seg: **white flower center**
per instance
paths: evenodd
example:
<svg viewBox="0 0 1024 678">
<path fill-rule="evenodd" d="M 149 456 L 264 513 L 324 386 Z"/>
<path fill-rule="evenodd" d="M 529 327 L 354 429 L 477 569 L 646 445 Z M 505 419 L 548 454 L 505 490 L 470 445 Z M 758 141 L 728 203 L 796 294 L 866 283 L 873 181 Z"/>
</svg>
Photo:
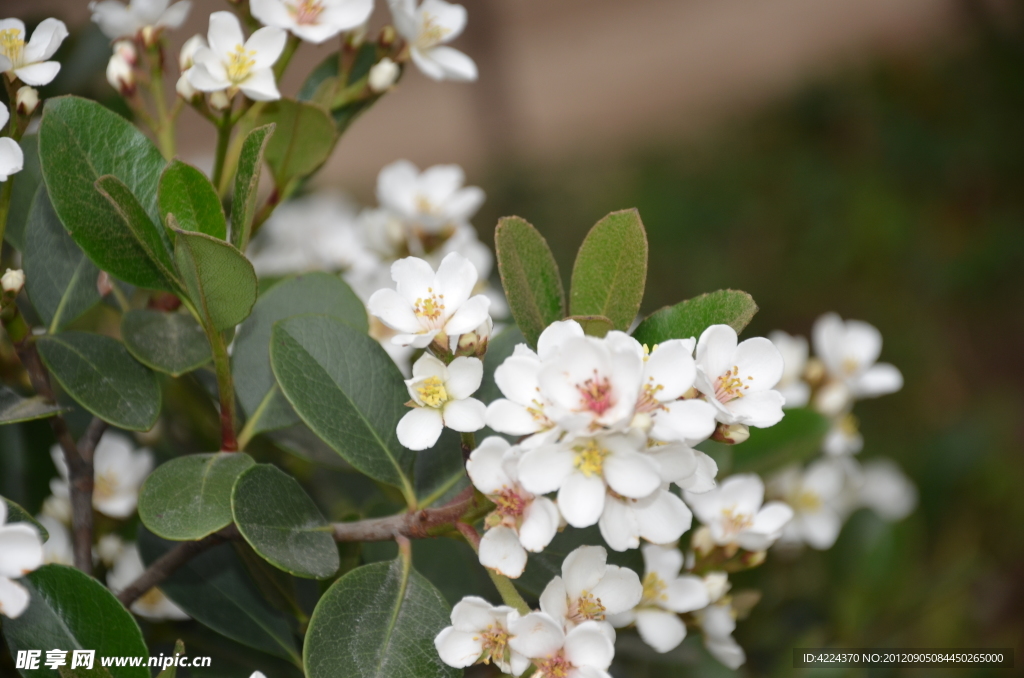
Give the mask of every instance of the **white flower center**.
<svg viewBox="0 0 1024 678">
<path fill-rule="evenodd" d="M 478 663 L 490 664 L 492 660 L 506 662 L 509 660 L 510 651 L 508 647 L 508 642 L 511 637 L 510 633 L 500 625 L 495 624 L 487 627 L 481 631 L 480 635 L 474 638 L 474 640 L 482 640 L 482 645 L 483 651 Z"/>
<path fill-rule="evenodd" d="M 522 516 L 529 501 L 518 493 L 515 489 L 505 487 L 498 493 L 490 497 L 496 506 L 495 512 L 499 514 L 502 518 L 518 518 Z"/>
<path fill-rule="evenodd" d="M 580 402 L 581 410 L 591 412 L 599 416 L 603 414 L 615 404 L 614 394 L 609 378 L 600 376 L 595 369 L 593 376 L 577 386 L 580 396 Z"/>
<path fill-rule="evenodd" d="M 606 609 L 599 598 L 595 598 L 592 593 L 586 591 L 582 591 L 580 596 L 574 601 L 570 601 L 567 618 L 577 624 L 580 624 L 589 620 L 604 621 L 606 617 L 605 613 Z"/>
<path fill-rule="evenodd" d="M 665 581 L 655 572 L 651 572 L 646 574 L 643 581 L 643 595 L 640 605 L 655 605 L 668 601 L 668 597 L 666 591 L 668 587 Z"/>
<path fill-rule="evenodd" d="M 99 502 L 105 501 L 113 498 L 120 483 L 117 474 L 113 472 L 107 472 L 105 473 L 97 473 L 95 478 L 93 495 L 95 500 Z"/>
<path fill-rule="evenodd" d="M 319 18 L 324 9 L 323 3 L 319 0 L 300 0 L 297 2 L 291 2 L 287 4 L 288 11 L 297 24 L 304 25 L 313 25 L 319 23 Z"/>
<path fill-rule="evenodd" d="M 537 678 L 566 678 L 575 668 L 569 660 L 564 655 L 560 650 L 559 653 L 536 664 L 538 670 L 536 674 Z"/>
<path fill-rule="evenodd" d="M 429 296 L 426 298 L 417 298 L 413 306 L 414 313 L 431 329 L 441 329 L 445 315 L 444 294 L 436 294 L 431 287 L 427 289 Z"/>
<path fill-rule="evenodd" d="M 437 18 L 429 14 L 424 13 L 422 16 L 422 22 L 420 31 L 415 42 L 415 47 L 422 50 L 427 50 L 441 43 L 450 32 L 450 29 L 443 27 L 438 23 Z"/>
<path fill-rule="evenodd" d="M 420 386 L 416 387 L 416 391 L 420 399 L 426 406 L 434 408 L 439 408 L 450 399 L 443 382 L 439 377 L 433 376 L 426 379 Z"/>
<path fill-rule="evenodd" d="M 722 526 L 723 532 L 727 535 L 732 536 L 753 525 L 753 520 L 750 515 L 743 513 L 737 513 L 735 507 L 729 507 L 722 509 L 723 520 L 722 518 Z"/>
<path fill-rule="evenodd" d="M 17 28 L 8 28 L 10 29 L 0 30 L 0 53 L 6 56 L 11 61 L 13 69 L 22 65 L 23 51 L 25 43 L 22 31 Z"/>
<path fill-rule="evenodd" d="M 812 513 L 820 510 L 824 502 L 819 494 L 813 491 L 801 488 L 801 489 L 790 494 L 787 498 L 787 502 L 796 512 L 807 512 Z"/>
<path fill-rule="evenodd" d="M 753 376 L 747 376 L 745 379 L 739 376 L 739 371 L 738 366 L 733 366 L 732 370 L 727 370 L 724 374 L 717 378 L 715 382 L 715 398 L 720 402 L 724 404 L 734 399 L 743 397 L 744 391 L 749 389 L 749 384 L 745 383 L 753 380 Z"/>
<path fill-rule="evenodd" d="M 229 52 L 226 67 L 228 79 L 234 84 L 240 84 L 246 80 L 249 76 L 255 63 L 253 58 L 256 54 L 256 50 L 246 50 L 244 46 L 240 44 L 235 47 L 234 52 Z"/>
<path fill-rule="evenodd" d="M 574 465 L 584 476 L 589 477 L 600 475 L 603 473 L 603 462 L 610 452 L 603 447 L 595 440 L 591 439 L 585 443 L 574 447 L 573 449 L 575 453 Z"/>
</svg>

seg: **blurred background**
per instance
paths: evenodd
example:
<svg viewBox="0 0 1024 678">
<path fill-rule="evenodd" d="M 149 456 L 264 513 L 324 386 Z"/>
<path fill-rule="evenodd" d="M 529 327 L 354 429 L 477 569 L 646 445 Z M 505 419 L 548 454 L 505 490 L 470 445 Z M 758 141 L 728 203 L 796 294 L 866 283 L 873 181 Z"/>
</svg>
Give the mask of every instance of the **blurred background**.
<svg viewBox="0 0 1024 678">
<path fill-rule="evenodd" d="M 637 206 L 651 238 L 651 270 L 643 312 L 725 286 L 750 292 L 762 308 L 747 333 L 762 335 L 775 328 L 806 336 L 815 317 L 829 310 L 879 326 L 885 340 L 882 359 L 901 368 L 907 385 L 896 395 L 858 405 L 866 459 L 883 455 L 896 459 L 920 488 L 919 509 L 906 521 L 886 524 L 866 510 L 854 515 L 830 552 L 809 552 L 736 576 L 737 586 L 761 588 L 765 597 L 735 634 L 750 658 L 739 673 L 762 676 L 815 674 L 792 668 L 792 647 L 1008 647 L 1024 639 L 1024 131 L 1024 4 L 1011 0 L 766 0 L 464 0 L 471 19 L 459 46 L 478 62 L 481 80 L 473 85 L 434 83 L 410 68 L 397 90 L 353 126 L 314 183 L 344 190 L 370 204 L 377 170 L 398 157 L 421 165 L 458 162 L 489 197 L 474 224 L 488 243 L 498 216 L 520 214 L 545 233 L 566 276 L 585 231 L 608 211 Z M 85 0 L 4 0 L 3 16 L 63 18 L 75 34 L 61 76 L 49 89 L 115 99 L 102 74 L 110 48 L 89 22 Z M 708 658 L 695 638 L 652 664 L 621 648 L 616 676 L 724 675 L 730 672 Z M 211 164 L 212 130 L 190 111 L 182 118 L 181 155 L 200 165 Z M 188 26 L 172 35 L 176 45 L 205 29 L 205 17 L 223 2 L 195 0 Z M 328 51 L 306 45 L 292 64 L 286 95 Z M 9 487 L 12 472 L 0 491 L 36 511 L 44 493 Z M 898 669 L 826 671 L 821 675 L 897 675 Z M 988 675 L 959 668 L 927 669 L 927 675 Z M 21 437 L 47 438 L 46 424 L 19 428 Z M 387 18 L 379 6 L 375 25 Z"/>
</svg>

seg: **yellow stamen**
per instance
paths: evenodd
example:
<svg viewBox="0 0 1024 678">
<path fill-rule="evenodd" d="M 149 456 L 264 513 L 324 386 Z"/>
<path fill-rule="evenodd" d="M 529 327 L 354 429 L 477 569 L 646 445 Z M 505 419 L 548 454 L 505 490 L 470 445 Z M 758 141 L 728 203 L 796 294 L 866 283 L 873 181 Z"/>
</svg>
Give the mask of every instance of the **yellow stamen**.
<svg viewBox="0 0 1024 678">
<path fill-rule="evenodd" d="M 641 605 L 668 601 L 668 597 L 666 593 L 667 585 L 655 572 L 650 572 L 645 577 L 643 581 L 643 595 Z"/>
<path fill-rule="evenodd" d="M 255 61 L 252 57 L 256 55 L 256 50 L 247 50 L 240 44 L 235 47 L 235 51 L 228 54 L 228 63 L 226 67 L 228 78 L 232 83 L 239 84 L 249 76 L 254 65 Z"/>
<path fill-rule="evenodd" d="M 576 600 L 571 602 L 568 612 L 568 618 L 578 624 L 589 620 L 604 621 L 606 617 L 605 613 L 606 609 L 599 598 L 595 598 L 592 594 L 586 591 L 582 591 L 580 597 Z"/>
<path fill-rule="evenodd" d="M 585 444 L 574 447 L 575 455 L 574 464 L 577 469 L 587 477 L 599 475 L 603 473 L 603 465 L 604 459 L 608 456 L 609 451 L 596 442 L 596 440 L 590 439 Z"/>
<path fill-rule="evenodd" d="M 723 530 L 728 535 L 734 535 L 747 528 L 752 526 L 753 520 L 751 516 L 744 514 L 737 514 L 734 507 L 722 509 L 723 519 Z"/>
<path fill-rule="evenodd" d="M 287 6 L 288 11 L 298 24 L 303 25 L 316 24 L 324 8 L 323 4 L 318 0 L 300 0 L 297 2 L 289 3 Z"/>
<path fill-rule="evenodd" d="M 443 294 L 438 294 L 434 293 L 432 288 L 428 288 L 429 295 L 426 299 L 422 298 L 418 298 L 414 304 L 413 309 L 416 315 L 428 321 L 432 324 L 436 324 L 439 320 L 443 319 L 445 307 Z"/>
<path fill-rule="evenodd" d="M 18 67 L 21 63 L 25 43 L 22 31 L 16 28 L 10 28 L 0 31 L 0 53 L 7 57 L 11 62 L 14 67 Z"/>
<path fill-rule="evenodd" d="M 421 400 L 426 406 L 435 408 L 439 407 L 450 399 L 443 383 L 440 378 L 434 376 L 426 379 L 416 390 Z"/>
<path fill-rule="evenodd" d="M 422 26 L 415 43 L 416 47 L 424 50 L 429 49 L 441 43 L 451 30 L 438 25 L 437 18 L 428 14 L 424 14 L 422 18 Z"/>
<path fill-rule="evenodd" d="M 715 387 L 715 396 L 717 400 L 723 404 L 737 398 L 743 397 L 744 391 L 749 389 L 749 385 L 744 383 L 744 381 L 753 381 L 753 376 L 747 376 L 745 379 L 739 376 L 739 371 L 738 366 L 733 366 L 732 370 L 728 370 L 716 380 Z"/>
</svg>

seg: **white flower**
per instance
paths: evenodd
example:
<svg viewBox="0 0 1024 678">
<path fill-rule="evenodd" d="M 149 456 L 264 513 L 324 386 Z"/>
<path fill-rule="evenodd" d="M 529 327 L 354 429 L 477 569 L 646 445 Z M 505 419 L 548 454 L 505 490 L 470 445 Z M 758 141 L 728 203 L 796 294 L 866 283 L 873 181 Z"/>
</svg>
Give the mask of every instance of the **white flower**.
<svg viewBox="0 0 1024 678">
<path fill-rule="evenodd" d="M 518 481 L 518 466 L 521 450 L 499 437 L 492 436 L 485 439 L 471 454 L 466 466 L 467 472 L 475 487 L 495 503 L 496 508 L 485 520 L 487 530 L 480 542 L 479 555 L 481 564 L 509 577 L 518 578 L 525 568 L 527 557 L 526 551 L 540 552 L 551 542 L 560 524 L 560 515 L 554 503 L 546 497 L 539 497 L 525 490 Z"/>
<path fill-rule="evenodd" d="M 446 337 L 449 347 L 454 351 L 459 335 L 476 330 L 488 317 L 489 299 L 483 295 L 471 296 L 477 281 L 477 270 L 470 261 L 460 254 L 452 252 L 443 259 L 436 273 L 426 261 L 415 257 L 407 257 L 395 262 L 391 268 L 392 279 L 397 283 L 396 290 L 382 289 L 372 294 L 367 305 L 371 314 L 378 317 L 386 325 L 400 332 L 391 339 L 394 344 L 425 348 L 438 337 L 442 346 Z"/>
<path fill-rule="evenodd" d="M 477 67 L 473 60 L 463 53 L 445 45 L 459 36 L 465 27 L 467 19 L 467 13 L 464 7 L 439 0 L 425 0 L 417 7 L 416 0 L 388 0 L 397 32 L 408 41 L 412 60 L 423 73 L 434 80 L 472 81 L 477 79 Z"/>
<path fill-rule="evenodd" d="M 130 64 L 118 53 L 114 53 L 110 58 L 106 70 L 106 77 L 109 84 L 123 96 L 129 96 L 135 91 L 135 75 L 134 70 Z"/>
<path fill-rule="evenodd" d="M 822 458 L 804 469 L 794 466 L 783 470 L 768 482 L 773 495 L 781 499 L 793 509 L 794 517 L 784 528 L 784 540 L 805 543 L 816 549 L 825 550 L 833 545 L 842 527 L 843 519 L 840 509 L 840 498 L 844 487 L 845 475 L 842 468 L 832 460 Z"/>
<path fill-rule="evenodd" d="M 39 515 L 36 520 L 46 529 L 49 538 L 43 545 L 43 563 L 48 564 L 57 564 L 69 566 L 74 566 L 74 556 L 71 536 L 66 526 L 61 522 L 47 515 Z"/>
<path fill-rule="evenodd" d="M 641 451 L 642 442 L 635 436 L 613 434 L 576 438 L 566 442 L 543 445 L 525 453 L 520 461 L 519 476 L 524 488 L 536 494 L 544 494 L 558 490 L 557 502 L 560 512 L 568 523 L 575 527 L 586 527 L 597 523 L 605 508 L 607 488 L 624 497 L 640 499 L 650 495 L 661 486 L 660 467 L 655 459 Z"/>
<path fill-rule="evenodd" d="M 673 443 L 664 445 L 656 445 L 647 449 L 647 454 L 655 459 L 660 469 L 661 480 L 665 483 L 676 483 L 680 488 L 696 493 L 706 492 L 714 488 L 718 469 L 716 462 L 710 456 L 683 443 Z"/>
<path fill-rule="evenodd" d="M 815 407 L 826 414 L 833 415 L 843 411 L 851 400 L 874 397 L 898 391 L 902 388 L 903 379 L 899 370 L 891 364 L 876 362 L 881 352 L 882 338 L 878 330 L 866 322 L 854 320 L 844 321 L 836 314 L 830 313 L 819 318 L 815 323 L 812 333 L 815 354 L 820 358 L 832 380 L 822 388 L 815 398 Z"/>
<path fill-rule="evenodd" d="M 29 603 L 29 593 L 24 587 L 13 580 L 22 577 L 43 564 L 43 549 L 40 535 L 34 526 L 24 523 L 6 524 L 8 512 L 6 502 L 0 499 L 0 614 L 12 619 L 20 616 Z"/>
<path fill-rule="evenodd" d="M 290 31 L 297 37 L 308 42 L 320 44 L 344 31 L 353 29 L 365 23 L 373 9 L 373 0 L 250 0 L 250 7 L 253 16 L 263 24 Z"/>
<path fill-rule="evenodd" d="M 393 60 L 388 57 L 384 57 L 370 69 L 368 76 L 368 84 L 371 90 L 375 93 L 381 93 L 391 88 L 395 83 L 400 73 L 400 68 Z"/>
<path fill-rule="evenodd" d="M 727 667 L 734 670 L 746 662 L 745 652 L 732 636 L 736 625 L 734 613 L 730 605 L 726 603 L 717 603 L 709 606 L 702 611 L 698 612 L 696 616 L 702 628 L 704 645 L 712 656 Z"/>
<path fill-rule="evenodd" d="M 121 557 L 126 547 L 124 542 L 116 533 L 108 533 L 99 539 L 95 548 L 95 555 L 108 567 L 112 567 L 117 560 Z"/>
<path fill-rule="evenodd" d="M 767 336 L 781 354 L 784 362 L 784 369 L 776 388 L 783 396 L 785 400 L 784 408 L 797 408 L 806 406 L 810 395 L 810 385 L 802 379 L 807 365 L 809 353 L 808 343 L 805 337 L 794 336 L 782 331 L 773 331 Z"/>
<path fill-rule="evenodd" d="M 657 652 L 662 653 L 672 650 L 682 642 L 686 635 L 686 627 L 677 614 L 695 611 L 706 607 L 711 601 L 704 579 L 693 575 L 680 575 L 684 560 L 683 555 L 676 546 L 645 545 L 642 550 L 645 567 L 645 576 L 643 580 L 643 597 L 636 607 L 617 615 L 609 621 L 618 628 L 635 623 L 642 639 Z"/>
<path fill-rule="evenodd" d="M 8 269 L 0 278 L 0 287 L 4 292 L 17 294 L 24 287 L 26 279 L 24 272 L 20 269 Z"/>
<path fill-rule="evenodd" d="M 183 73 L 176 82 L 175 87 L 176 92 L 183 100 L 190 101 L 195 97 L 198 92 L 190 83 L 187 74 Z"/>
<path fill-rule="evenodd" d="M 697 376 L 695 386 L 717 410 L 717 420 L 725 424 L 741 424 L 758 427 L 770 427 L 782 419 L 783 395 L 773 388 L 782 376 L 784 366 L 783 359 L 777 348 L 767 339 L 759 337 L 748 339 L 738 344 L 735 330 L 727 325 L 712 325 L 703 332 L 696 347 Z"/>
<path fill-rule="evenodd" d="M 154 464 L 153 454 L 147 449 L 136 450 L 130 439 L 120 433 L 108 431 L 101 439 L 94 452 L 95 487 L 93 494 L 93 505 L 96 510 L 112 518 L 123 519 L 130 517 L 136 510 L 141 484 L 151 471 Z M 60 447 L 56 445 L 51 448 L 51 456 L 61 479 L 51 479 L 50 486 L 54 496 L 65 498 L 69 497 L 68 470 Z"/>
<path fill-rule="evenodd" d="M 406 447 L 413 450 L 424 450 L 436 444 L 444 426 L 460 432 L 471 432 L 483 428 L 485 408 L 482 402 L 470 396 L 478 390 L 482 380 L 483 366 L 479 359 L 470 357 L 457 357 L 448 366 L 428 353 L 424 353 L 413 366 L 413 377 L 405 382 L 412 400 L 409 404 L 414 407 L 398 422 L 397 433 L 400 442 Z"/>
<path fill-rule="evenodd" d="M 863 437 L 859 430 L 859 426 L 856 417 L 851 413 L 847 412 L 834 418 L 822 444 L 822 448 L 825 453 L 836 457 L 859 453 L 863 448 Z"/>
<path fill-rule="evenodd" d="M 62 21 L 51 18 L 46 19 L 37 26 L 27 44 L 25 24 L 20 20 L 15 18 L 0 20 L 0 71 L 5 72 L 12 80 L 16 78 L 29 85 L 38 87 L 49 84 L 56 76 L 60 69 L 60 63 L 50 60 L 68 34 L 67 28 Z"/>
<path fill-rule="evenodd" d="M 169 6 L 169 0 L 131 0 L 127 6 L 117 0 L 103 0 L 99 2 L 89 2 L 89 8 L 92 13 L 91 19 L 109 39 L 126 38 L 133 38 L 145 28 L 156 29 L 175 29 L 181 26 L 187 18 L 191 5 L 191 0 L 182 0 Z"/>
<path fill-rule="evenodd" d="M 439 233 L 456 225 L 465 223 L 478 211 L 485 197 L 483 190 L 474 186 L 464 186 L 465 174 L 459 165 L 434 165 L 421 173 L 414 164 L 406 160 L 399 160 L 384 167 L 379 173 L 376 190 L 378 201 L 384 207 L 428 233 Z"/>
<path fill-rule="evenodd" d="M 510 647 L 511 634 L 508 625 L 519 617 L 519 613 L 509 606 L 493 606 L 479 597 L 467 596 L 455 605 L 451 614 L 452 625 L 445 628 L 436 637 L 434 643 L 440 658 L 448 665 L 457 668 L 464 668 L 477 663 L 493 663 L 502 673 L 517 676 L 523 673 L 530 663 L 528 659 Z"/>
<path fill-rule="evenodd" d="M 613 550 L 620 551 L 637 548 L 641 538 L 656 544 L 675 542 L 691 527 L 692 513 L 679 496 L 669 491 L 666 483 L 647 497 L 635 499 L 608 492 L 599 524 L 600 531 L 604 539 Z"/>
<path fill-rule="evenodd" d="M 128 544 L 107 574 L 107 584 L 115 594 L 121 592 L 134 582 L 145 571 L 145 567 L 136 544 Z M 152 588 L 135 601 L 131 607 L 132 612 L 147 619 L 158 620 L 185 620 L 190 618 L 188 614 L 183 611 L 157 588 Z"/>
<path fill-rule="evenodd" d="M 785 525 L 793 516 L 793 510 L 783 502 L 775 501 L 763 505 L 764 493 L 764 483 L 756 474 L 741 474 L 729 477 L 718 487 L 704 494 L 684 492 L 684 497 L 700 521 L 707 527 L 714 542 L 722 546 L 734 544 L 749 551 L 761 551 L 766 549 L 779 538 Z"/>
<path fill-rule="evenodd" d="M 183 44 L 179 53 L 179 70 L 183 73 L 193 66 L 196 52 L 202 48 L 207 48 L 208 44 L 204 36 L 197 34 L 188 39 Z"/>
<path fill-rule="evenodd" d="M 199 47 L 193 56 L 194 64 L 187 72 L 190 82 L 195 89 L 206 92 L 228 91 L 229 97 L 239 90 L 250 99 L 257 101 L 276 100 L 280 98 L 272 68 L 284 49 L 287 33 L 276 27 L 264 27 L 256 30 L 246 42 L 238 18 L 230 12 L 220 11 L 211 14 L 208 35 L 209 47 Z"/>
<path fill-rule="evenodd" d="M 859 490 L 860 504 L 875 511 L 885 520 L 894 521 L 903 519 L 913 511 L 917 504 L 918 494 L 916 487 L 902 471 L 896 463 L 889 459 L 879 458 L 865 463 L 862 468 Z"/>
<path fill-rule="evenodd" d="M 555 576 L 540 595 L 541 610 L 569 630 L 588 621 L 599 623 L 602 630 L 612 641 L 615 637 L 614 630 L 606 620 L 609 616 L 619 614 L 631 609 L 639 603 L 643 594 L 643 587 L 637 574 L 631 569 L 607 564 L 607 551 L 601 546 L 581 546 L 567 555 L 562 564 L 562 576 Z"/>
<path fill-rule="evenodd" d="M 544 612 L 533 612 L 510 622 L 510 631 L 514 634 L 510 641 L 512 649 L 532 659 L 537 670 L 532 674 L 532 678 L 612 678 L 607 671 L 614 656 L 614 642 L 601 624 L 592 621 L 584 622 L 566 633 L 560 623 Z"/>
</svg>

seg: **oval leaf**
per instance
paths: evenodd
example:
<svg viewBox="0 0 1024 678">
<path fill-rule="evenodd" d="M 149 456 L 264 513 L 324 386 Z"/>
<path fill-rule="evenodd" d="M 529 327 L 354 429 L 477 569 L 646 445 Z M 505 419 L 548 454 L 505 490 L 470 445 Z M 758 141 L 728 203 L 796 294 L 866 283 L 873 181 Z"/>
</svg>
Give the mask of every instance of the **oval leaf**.
<svg viewBox="0 0 1024 678">
<path fill-rule="evenodd" d="M 45 418 L 61 413 L 62 408 L 48 401 L 41 396 L 36 396 L 25 398 L 5 387 L 0 386 L 0 425 L 11 424 Z"/>
<path fill-rule="evenodd" d="M 505 217 L 500 220 L 495 232 L 495 246 L 499 272 L 512 314 L 518 326 L 531 346 L 536 347 L 537 338 L 547 326 L 565 317 L 565 298 L 558 267 L 545 239 L 532 225 L 518 217 Z"/>
<path fill-rule="evenodd" d="M 240 252 L 229 244 L 204 234 L 173 229 L 177 235 L 174 250 L 177 267 L 189 297 L 208 325 L 218 331 L 229 329 L 242 322 L 250 313 L 255 303 L 258 291 L 258 282 L 252 265 Z"/>
<path fill-rule="evenodd" d="M 369 328 L 364 305 L 347 284 L 338 276 L 319 271 L 289 279 L 276 284 L 259 297 L 250 316 L 239 329 L 232 354 L 232 369 L 240 405 L 253 422 L 251 428 L 253 434 L 286 427 L 298 422 L 299 418 L 278 388 L 270 364 L 269 349 L 272 326 L 280 320 L 302 314 L 317 313 L 339 318 L 360 331 L 367 332 Z"/>
<path fill-rule="evenodd" d="M 245 453 L 211 453 L 182 456 L 161 465 L 147 478 L 141 489 L 138 507 L 140 518 L 149 530 L 162 538 L 179 541 L 198 540 L 232 523 L 231 494 L 235 481 L 241 473 L 256 463 Z"/>
<path fill-rule="evenodd" d="M 265 149 L 264 157 L 271 170 L 277 190 L 284 192 L 292 180 L 309 175 L 324 163 L 333 149 L 337 134 L 330 114 L 323 108 L 314 104 L 286 99 L 280 99 L 264 106 L 260 113 L 257 124 L 262 126 L 273 123 L 277 126 Z"/>
<path fill-rule="evenodd" d="M 102 176 L 109 174 L 121 179 L 152 219 L 157 216 L 156 201 L 158 180 L 165 162 L 156 146 L 130 122 L 98 103 L 76 97 L 66 96 L 46 100 L 39 136 L 39 152 L 43 176 L 56 213 L 75 241 L 100 268 L 129 283 L 147 288 L 170 290 L 164 275 L 138 243 L 125 229 L 123 222 L 109 203 L 98 196 L 93 183 Z"/>
<path fill-rule="evenodd" d="M 191 559 L 169 576 L 160 586 L 160 590 L 198 622 L 231 639 L 252 648 L 286 659 L 298 660 L 299 654 L 292 628 L 294 620 L 268 602 L 253 581 L 231 543 L 224 543 L 210 549 Z M 160 539 L 144 529 L 140 529 L 138 542 L 141 556 L 148 566 L 178 544 Z"/>
<path fill-rule="evenodd" d="M 152 428 L 159 416 L 161 405 L 161 392 L 154 374 L 131 356 L 120 342 L 102 335 L 82 332 L 65 332 L 58 335 L 39 337 L 36 344 L 44 363 L 68 395 L 94 415 L 113 425 L 127 430 L 146 431 Z"/>
<path fill-rule="evenodd" d="M 202 233 L 224 241 L 228 232 L 222 205 L 216 191 L 211 183 L 201 171 L 192 166 L 175 159 L 164 170 L 159 180 L 158 198 L 160 213 L 166 222 L 166 214 L 173 214 L 179 229 Z"/>
<path fill-rule="evenodd" d="M 589 336 L 600 337 L 606 336 L 608 332 L 615 328 L 611 320 L 604 316 L 570 316 L 569 319 L 573 320 L 580 324 L 585 334 Z"/>
<path fill-rule="evenodd" d="M 74 242 L 61 223 L 50 201 L 46 189 L 43 185 L 37 192 L 28 218 L 29 226 L 25 235 L 24 264 L 27 291 L 34 308 L 49 327 L 49 332 L 54 333 L 76 319 L 100 300 L 97 284 L 99 270 Z"/>
<path fill-rule="evenodd" d="M 440 592 L 425 578 L 400 559 L 367 565 L 349 572 L 332 585 L 320 600 L 311 618 L 304 648 L 304 660 L 307 678 L 454 678 L 463 672 L 443 664 L 434 646 L 434 638 L 449 622 L 450 609 Z"/>
<path fill-rule="evenodd" d="M 340 565 L 339 555 L 328 523 L 302 487 L 295 479 L 271 465 L 261 463 L 243 472 L 236 481 L 232 495 L 232 511 L 239 531 L 256 552 L 275 567 L 300 577 L 324 579 L 336 573 Z"/>
<path fill-rule="evenodd" d="M 3 633 L 14 656 L 21 650 L 40 650 L 44 659 L 48 650 L 92 650 L 96 652 L 95 666 L 100 666 L 100 657 L 143 657 L 143 667 L 113 666 L 108 669 L 113 678 L 150 678 L 149 670 L 146 666 L 148 651 L 141 632 L 134 618 L 104 586 L 91 577 L 73 568 L 60 565 L 46 565 L 17 581 L 28 589 L 31 597 L 29 607 L 16 619 L 3 618 Z M 47 669 L 42 661 L 38 670 L 21 669 L 24 678 L 60 678 L 57 670 Z"/>
<path fill-rule="evenodd" d="M 149 309 L 131 310 L 122 317 L 121 334 L 127 350 L 138 360 L 150 368 L 176 377 L 201 367 L 213 358 L 208 340 L 203 330 L 190 315 L 179 313 L 166 313 Z"/>
<path fill-rule="evenodd" d="M 642 321 L 633 333 L 634 339 L 650 346 L 671 339 L 699 338 L 706 328 L 715 324 L 729 324 L 739 335 L 759 309 L 751 296 L 745 292 L 730 290 L 720 290 L 715 292 L 705 294 L 669 307 L 665 307 L 655 312 Z"/>
<path fill-rule="evenodd" d="M 411 501 L 415 497 L 408 477 L 415 455 L 398 442 L 396 430 L 398 422 L 407 410 L 408 392 L 398 368 L 377 341 L 336 318 L 320 315 L 305 315 L 278 322 L 273 328 L 270 350 L 272 368 L 279 385 L 296 412 L 315 433 L 357 469 L 377 480 L 402 488 L 404 495 Z"/>
<path fill-rule="evenodd" d="M 237 166 L 231 210 L 231 242 L 240 251 L 244 252 L 248 246 L 256 204 L 258 186 L 261 174 L 263 159 L 267 144 L 276 126 L 272 123 L 254 129 L 246 136 L 241 148 Z"/>
<path fill-rule="evenodd" d="M 9 524 L 19 522 L 28 523 L 37 529 L 42 537 L 44 542 L 49 539 L 49 535 L 45 527 L 34 518 L 23 508 L 18 504 L 4 497 L 0 497 L 0 502 L 4 503 L 6 507 L 6 523 Z"/>
<path fill-rule="evenodd" d="M 37 192 L 42 183 L 42 178 L 38 148 L 38 135 L 24 135 L 19 143 L 23 153 L 23 169 L 6 180 L 12 183 L 10 204 L 6 229 L 3 238 L 21 252 L 25 253 L 25 235 L 29 214 Z"/>
<path fill-rule="evenodd" d="M 645 287 L 648 259 L 648 245 L 645 231 L 637 210 L 631 209 L 612 213 L 602 219 L 591 229 L 580 248 L 573 269 L 571 289 L 570 309 L 571 315 L 594 316 L 606 316 L 616 328 L 625 331 L 631 326 L 639 310 Z"/>
</svg>

